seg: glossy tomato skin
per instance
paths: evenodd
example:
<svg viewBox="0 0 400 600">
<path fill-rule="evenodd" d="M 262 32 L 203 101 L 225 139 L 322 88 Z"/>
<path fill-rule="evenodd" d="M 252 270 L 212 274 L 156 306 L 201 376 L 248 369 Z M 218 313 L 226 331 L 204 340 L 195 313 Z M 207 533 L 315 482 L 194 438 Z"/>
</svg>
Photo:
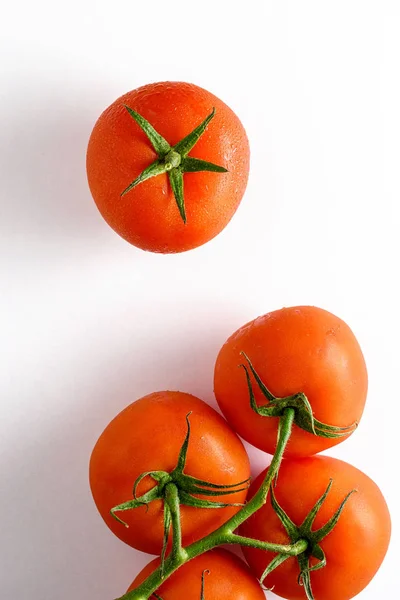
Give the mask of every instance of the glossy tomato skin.
<svg viewBox="0 0 400 600">
<path fill-rule="evenodd" d="M 148 251 L 167 253 L 181 252 L 200 246 L 220 233 L 234 215 L 246 188 L 249 169 L 249 146 L 244 128 L 235 113 L 213 94 L 192 84 L 177 82 L 161 82 L 147 85 L 123 95 L 103 112 L 94 127 L 87 150 L 87 174 L 92 195 L 103 217 L 116 232 L 133 245 Z M 147 180 L 122 197 L 121 192 L 158 157 L 144 133 L 124 108 L 124 104 L 140 113 L 172 146 L 181 140 L 206 118 L 215 106 L 216 113 L 205 132 L 188 155 L 225 167 L 228 173 L 201 172 L 184 174 L 184 188 L 187 223 L 183 223 L 166 174 Z"/>
<path fill-rule="evenodd" d="M 275 493 L 278 502 L 295 524 L 300 525 L 315 503 L 324 492 L 331 477 L 333 481 L 331 490 L 316 518 L 313 530 L 317 530 L 326 523 L 335 512 L 348 492 L 355 490 L 346 505 L 335 528 L 320 544 L 326 555 L 327 566 L 311 574 L 311 582 L 316 600 L 349 600 L 365 588 L 378 570 L 385 556 L 390 541 L 391 523 L 387 504 L 378 486 L 365 474 L 348 463 L 325 456 L 315 456 L 301 459 L 284 459 L 280 470 Z M 287 543 L 289 539 L 269 500 L 266 504 L 241 527 L 241 535 L 281 543 Z M 291 600 L 305 600 L 304 590 L 297 582 L 299 571 L 297 559 L 290 558 L 269 575 L 265 583 L 269 587 L 274 585 L 274 593 Z M 274 555 L 269 553 L 243 547 L 245 558 L 258 578 Z M 265 470 L 252 484 L 249 496 L 256 492 L 265 474 Z"/>
<path fill-rule="evenodd" d="M 205 576 L 205 600 L 265 600 L 264 594 L 257 579 L 253 576 L 245 563 L 235 555 L 223 549 L 217 548 L 197 557 L 185 564 L 169 578 L 165 582 L 156 593 L 165 600 L 200 600 L 202 573 L 206 570 L 210 571 Z M 128 591 L 137 587 L 161 562 L 156 558 L 147 565 L 139 574 Z"/>
<path fill-rule="evenodd" d="M 151 502 L 147 511 L 145 506 L 118 514 L 129 525 L 128 529 L 118 522 L 109 514 L 112 508 L 132 498 L 133 485 L 138 476 L 145 472 L 159 470 L 170 472 L 176 466 L 178 455 L 186 434 L 186 415 L 191 412 L 190 418 L 191 432 L 186 465 L 184 472 L 196 478 L 218 484 L 234 484 L 250 477 L 249 461 L 242 443 L 223 418 L 211 407 L 196 397 L 180 392 L 167 391 L 150 394 L 131 404 L 124 410 L 107 426 L 94 447 L 90 462 L 90 484 L 94 500 L 101 515 L 108 526 L 120 539 L 138 550 L 154 554 L 160 554 L 163 537 L 163 523 L 162 500 Z M 184 545 L 191 543 L 213 531 L 238 511 L 240 507 L 229 507 L 218 509 L 204 509 L 182 506 L 181 513 L 183 540 Z M 223 496 L 223 503 L 244 503 L 248 490 Z M 138 487 L 138 495 L 143 494 L 156 484 L 147 477 Z"/>
<path fill-rule="evenodd" d="M 216 361 L 214 379 L 215 396 L 224 415 L 235 431 L 253 445 L 273 455 L 276 443 L 278 418 L 261 417 L 250 408 L 249 394 L 244 371 L 237 367 L 245 361 L 240 353 L 245 351 L 263 381 L 274 395 L 281 397 L 304 391 L 309 399 L 315 418 L 329 425 L 346 426 L 359 421 L 362 415 L 367 395 L 367 370 L 360 346 L 348 325 L 331 313 L 316 307 L 301 306 L 282 309 L 269 313 L 254 320 L 237 330 L 222 347 Z M 306 456 L 317 453 L 338 443 L 346 438 L 329 439 L 313 435 L 295 426 L 286 451 L 286 456 Z M 253 387 L 258 406 L 267 403 L 253 380 Z"/>
</svg>

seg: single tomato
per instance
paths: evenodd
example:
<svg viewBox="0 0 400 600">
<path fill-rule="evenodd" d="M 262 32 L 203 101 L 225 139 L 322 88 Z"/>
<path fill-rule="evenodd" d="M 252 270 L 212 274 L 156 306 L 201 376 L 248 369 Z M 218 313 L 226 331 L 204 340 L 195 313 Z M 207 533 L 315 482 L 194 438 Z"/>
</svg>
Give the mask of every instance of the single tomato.
<svg viewBox="0 0 400 600">
<path fill-rule="evenodd" d="M 235 555 L 223 549 L 218 548 L 205 553 L 186 563 L 167 579 L 156 592 L 164 600 L 200 600 L 201 594 L 202 577 L 204 572 L 204 600 L 265 600 L 265 596 L 258 581 L 254 577 L 245 563 Z M 132 590 L 145 580 L 148 575 L 161 563 L 157 557 L 147 565 L 139 574 L 128 591 Z"/>
<path fill-rule="evenodd" d="M 225 343 L 219 353 L 215 367 L 214 384 L 215 396 L 222 411 L 233 429 L 254 446 L 272 454 L 275 448 L 277 436 L 278 418 L 262 416 L 253 410 L 250 404 L 249 389 L 245 371 L 238 366 L 245 365 L 250 379 L 257 407 L 274 407 L 263 394 L 249 365 L 248 358 L 262 382 L 275 397 L 284 398 L 293 396 L 307 399 L 315 420 L 315 430 L 319 435 L 312 433 L 309 419 L 306 431 L 295 424 L 286 452 L 286 456 L 307 456 L 321 451 L 340 442 L 352 431 L 362 416 L 367 394 L 367 370 L 360 346 L 348 325 L 336 316 L 319 308 L 308 306 L 301 306 L 277 310 L 256 319 L 237 330 Z M 342 427 L 346 429 L 336 431 L 334 427 Z"/>
<path fill-rule="evenodd" d="M 182 502 L 181 509 L 182 536 L 184 545 L 190 544 L 215 530 L 239 510 L 240 506 L 231 506 L 245 501 L 250 473 L 249 461 L 242 443 L 226 422 L 213 408 L 194 396 L 180 392 L 165 391 L 151 394 L 134 402 L 117 415 L 102 433 L 93 450 L 90 461 L 90 484 L 94 500 L 101 515 L 108 526 L 120 539 L 135 548 L 148 553 L 159 554 L 163 545 L 164 503 L 163 497 L 153 500 L 147 505 L 141 504 L 136 508 L 115 513 L 128 527 L 117 521 L 110 512 L 113 508 L 133 499 L 134 482 L 144 473 L 158 472 L 172 473 L 176 467 L 188 432 L 186 416 L 190 413 L 190 435 L 184 469 L 184 476 L 180 476 L 177 485 Z M 186 475 L 211 483 L 204 493 L 194 493 L 199 501 L 211 501 L 231 505 L 220 508 L 204 508 L 186 505 L 194 500 L 186 488 L 193 483 L 184 479 Z M 136 491 L 137 498 L 157 487 L 157 482 L 148 475 L 139 482 Z M 220 496 L 205 493 L 210 485 L 227 486 Z"/>
<path fill-rule="evenodd" d="M 274 492 L 277 502 L 294 524 L 300 526 L 332 480 L 331 488 L 308 529 L 312 533 L 300 537 L 316 539 L 320 528 L 326 525 L 349 493 L 355 490 L 347 500 L 336 524 L 331 531 L 318 542 L 326 558 L 326 566 L 309 573 L 311 587 L 316 600 L 350 600 L 367 586 L 379 568 L 385 556 L 390 541 L 391 523 L 388 508 L 379 488 L 368 476 L 348 463 L 325 456 L 313 457 L 283 460 Z M 270 493 L 267 503 L 241 526 L 240 534 L 244 536 L 282 544 L 288 543 L 291 539 L 272 505 Z M 306 596 L 304 589 L 298 582 L 300 571 L 298 558 L 290 557 L 267 576 L 264 583 L 280 596 L 292 600 L 304 600 Z M 246 559 L 257 577 L 261 577 L 266 567 L 275 555 L 268 552 L 250 548 L 243 548 Z M 265 470 L 253 483 L 250 489 L 250 495 L 254 495 L 265 475 Z M 312 557 L 310 565 L 314 565 L 320 560 Z M 309 558 L 304 554 L 303 561 Z"/>
<path fill-rule="evenodd" d="M 114 230 L 130 243 L 145 250 L 164 253 L 182 252 L 204 244 L 223 230 L 236 211 L 246 188 L 249 169 L 249 146 L 245 131 L 239 119 L 230 108 L 210 92 L 191 84 L 179 82 L 163 82 L 146 85 L 123 95 L 104 111 L 94 126 L 87 149 L 87 174 L 91 193 L 103 217 Z"/>
</svg>

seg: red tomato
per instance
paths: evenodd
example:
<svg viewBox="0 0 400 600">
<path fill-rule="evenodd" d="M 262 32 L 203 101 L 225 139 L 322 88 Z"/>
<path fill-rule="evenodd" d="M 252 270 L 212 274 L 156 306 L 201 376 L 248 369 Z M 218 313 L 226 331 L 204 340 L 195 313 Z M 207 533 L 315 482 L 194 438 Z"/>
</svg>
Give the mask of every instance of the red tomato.
<svg viewBox="0 0 400 600">
<path fill-rule="evenodd" d="M 325 490 L 331 477 L 334 483 L 316 518 L 311 531 L 316 531 L 328 522 L 350 490 L 356 490 L 348 500 L 334 529 L 319 543 L 326 555 L 327 566 L 310 574 L 315 600 L 350 600 L 367 586 L 381 565 L 389 544 L 391 528 L 390 517 L 386 503 L 379 488 L 367 475 L 345 462 L 325 456 L 297 459 L 283 459 L 274 494 L 279 504 L 296 525 L 300 525 Z M 245 536 L 272 542 L 287 544 L 289 538 L 268 498 L 266 504 L 242 525 L 240 533 Z M 303 600 L 306 596 L 303 588 L 298 584 L 299 568 L 297 558 L 289 558 L 267 577 L 264 583 L 269 587 L 274 586 L 274 593 L 291 600 Z M 246 559 L 256 575 L 260 577 L 274 554 L 249 548 L 243 548 Z M 252 483 L 250 495 L 255 493 L 265 475 L 265 471 Z"/>
<path fill-rule="evenodd" d="M 191 434 L 184 473 L 215 484 L 232 485 L 247 479 L 250 474 L 249 461 L 242 443 L 220 415 L 203 401 L 191 395 L 179 392 L 157 392 L 149 395 L 131 404 L 117 416 L 106 428 L 95 445 L 90 462 L 90 485 L 97 508 L 108 526 L 120 539 L 139 550 L 155 554 L 160 553 L 163 539 L 163 500 L 154 500 L 147 508 L 143 506 L 118 514 L 130 526 L 127 529 L 109 514 L 112 508 L 133 498 L 133 484 L 142 473 L 157 470 L 171 472 L 177 464 L 177 459 L 187 431 L 186 416 L 190 411 Z M 181 506 L 183 544 L 187 545 L 215 530 L 240 509 L 236 506 L 209 509 Z M 210 500 L 220 500 L 225 503 L 244 503 L 248 490 L 244 490 L 220 497 L 201 497 Z M 145 493 L 156 484 L 147 476 L 138 486 L 138 495 Z"/>
<path fill-rule="evenodd" d="M 150 84 L 125 94 L 104 111 L 95 125 L 89 141 L 87 156 L 87 171 L 90 190 L 101 213 L 109 225 L 128 242 L 145 250 L 166 253 L 182 252 L 200 246 L 221 232 L 235 213 L 246 188 L 249 168 L 249 145 L 244 128 L 232 110 L 213 94 L 192 84 L 176 82 Z M 180 214 L 169 173 L 165 172 L 144 181 L 121 197 L 122 192 L 148 167 L 157 160 L 163 165 L 167 161 L 165 152 L 157 153 L 148 138 L 129 113 L 125 106 L 137 112 L 148 121 L 170 146 L 174 146 L 189 134 L 215 110 L 215 115 L 188 155 L 189 159 L 201 159 L 221 167 L 225 172 L 187 172 L 183 158 L 174 172 L 183 182 L 183 193 L 186 212 L 186 224 Z"/>
<path fill-rule="evenodd" d="M 157 594 L 164 600 L 200 600 L 202 574 L 206 570 L 210 572 L 205 575 L 204 594 L 205 600 L 265 600 L 265 596 L 258 582 L 243 561 L 231 553 L 223 549 L 216 549 L 198 556 L 182 566 L 157 590 Z M 159 566 L 160 561 L 157 557 L 147 565 L 139 574 L 128 591 L 133 589 L 139 585 L 155 568 Z"/>
<path fill-rule="evenodd" d="M 250 406 L 249 392 L 244 371 L 237 366 L 246 362 L 241 352 L 246 353 L 263 382 L 275 396 L 284 397 L 301 392 L 307 396 L 316 419 L 325 424 L 344 427 L 359 421 L 363 412 L 367 391 L 367 371 L 360 347 L 354 335 L 346 323 L 327 311 L 314 307 L 305 306 L 280 309 L 258 318 L 242 327 L 229 338 L 220 351 L 215 365 L 214 388 L 218 404 L 230 424 L 242 437 L 255 446 L 272 454 L 276 444 L 278 418 L 259 416 Z M 345 438 L 331 439 L 314 435 L 294 425 L 292 435 L 287 447 L 286 456 L 307 456 L 321 451 L 338 443 Z M 254 393 L 258 405 L 266 405 L 267 401 L 252 378 Z"/>
</svg>

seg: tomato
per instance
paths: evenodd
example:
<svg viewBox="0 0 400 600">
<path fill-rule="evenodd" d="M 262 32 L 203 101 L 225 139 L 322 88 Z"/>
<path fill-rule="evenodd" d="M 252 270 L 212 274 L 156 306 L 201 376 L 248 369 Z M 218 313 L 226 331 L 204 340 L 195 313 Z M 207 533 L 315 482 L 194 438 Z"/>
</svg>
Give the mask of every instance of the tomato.
<svg viewBox="0 0 400 600">
<path fill-rule="evenodd" d="M 109 225 L 126 240 L 137 247 L 154 252 L 173 253 L 189 250 L 205 243 L 222 231 L 236 211 L 246 188 L 249 169 L 249 146 L 245 131 L 239 119 L 230 108 L 210 92 L 191 84 L 178 82 L 161 82 L 147 85 L 123 95 L 104 111 L 95 125 L 90 138 L 87 153 L 87 174 L 91 192 L 100 212 Z M 200 125 L 208 116 L 210 120 L 204 132 L 189 152 L 189 163 L 174 155 L 178 162 L 167 160 L 168 151 Z M 144 132 L 132 116 L 132 110 L 145 118 L 164 140 L 157 152 Z M 156 160 L 158 166 L 168 163 L 170 171 L 164 172 L 142 182 L 122 196 L 132 182 Z M 211 163 L 219 172 L 208 171 L 192 172 L 197 168 L 204 169 L 194 158 Z M 177 206 L 179 193 L 184 197 L 184 206 Z M 183 192 L 178 190 L 180 181 L 183 185 Z M 171 176 L 176 176 L 174 188 Z"/>
<path fill-rule="evenodd" d="M 164 600 L 200 600 L 202 575 L 205 570 L 210 572 L 205 575 L 204 588 L 204 600 L 266 600 L 259 583 L 254 577 L 247 566 L 241 559 L 224 549 L 215 549 L 198 556 L 182 566 L 157 590 L 157 594 Z M 139 574 L 128 591 L 133 589 L 139 585 L 155 568 L 159 566 L 160 561 L 157 557 L 147 565 Z"/>
<path fill-rule="evenodd" d="M 309 400 L 315 418 L 327 425 L 346 427 L 360 420 L 365 405 L 367 390 L 367 371 L 360 347 L 354 335 L 346 323 L 327 311 L 315 307 L 301 306 L 282 309 L 265 315 L 254 320 L 242 327 L 229 338 L 220 351 L 215 366 L 214 384 L 215 396 L 224 415 L 233 428 L 245 439 L 256 447 L 272 454 L 276 444 L 278 418 L 258 415 L 250 406 L 249 391 L 244 370 L 237 367 L 247 362 L 241 353 L 245 353 L 263 382 L 275 396 L 284 397 L 303 392 Z M 317 436 L 294 425 L 292 435 L 287 447 L 286 456 L 307 456 L 321 451 L 340 442 L 344 437 L 330 438 Z M 252 377 L 254 394 L 258 406 L 268 403 Z"/>
<path fill-rule="evenodd" d="M 187 431 L 186 415 L 191 412 L 190 419 L 191 431 L 184 473 L 213 484 L 234 485 L 249 478 L 250 472 L 248 457 L 241 441 L 217 412 L 201 400 L 189 394 L 168 391 L 150 394 L 131 404 L 115 417 L 102 433 L 93 450 L 90 462 L 90 483 L 94 500 L 101 515 L 108 526 L 120 539 L 137 549 L 154 554 L 160 554 L 163 540 L 163 499 L 155 500 L 148 505 L 126 511 L 119 515 L 129 527 L 117 522 L 109 512 L 112 508 L 133 498 L 133 486 L 136 479 L 143 473 L 151 471 L 162 471 L 171 472 L 177 464 L 178 456 Z M 184 545 L 191 543 L 213 531 L 239 510 L 238 506 L 208 509 L 181 505 L 182 536 Z M 244 503 L 248 489 L 240 485 L 241 490 L 222 496 L 222 503 Z M 147 477 L 138 485 L 137 496 L 141 495 L 156 485 L 153 479 Z M 202 496 L 202 499 L 221 500 L 215 497 Z"/>
<path fill-rule="evenodd" d="M 316 531 L 328 522 L 350 490 L 357 490 L 349 498 L 334 529 L 319 544 L 325 553 L 327 563 L 325 567 L 310 573 L 311 583 L 316 600 L 349 600 L 366 587 L 381 565 L 389 544 L 391 528 L 390 516 L 386 503 L 378 486 L 365 474 L 348 463 L 325 456 L 283 460 L 274 493 L 279 504 L 294 523 L 300 525 L 324 491 L 332 477 L 332 487 L 316 516 L 312 531 Z M 268 498 L 267 503 L 242 525 L 240 533 L 245 536 L 284 544 L 288 542 L 288 536 Z M 269 587 L 274 585 L 274 590 L 278 595 L 291 600 L 302 600 L 306 597 L 303 587 L 298 585 L 299 567 L 297 558 L 289 558 L 267 577 L 264 583 Z M 243 548 L 246 560 L 259 578 L 274 555 L 266 552 L 249 548 Z M 256 492 L 265 474 L 265 470 L 251 485 L 250 495 Z"/>
</svg>

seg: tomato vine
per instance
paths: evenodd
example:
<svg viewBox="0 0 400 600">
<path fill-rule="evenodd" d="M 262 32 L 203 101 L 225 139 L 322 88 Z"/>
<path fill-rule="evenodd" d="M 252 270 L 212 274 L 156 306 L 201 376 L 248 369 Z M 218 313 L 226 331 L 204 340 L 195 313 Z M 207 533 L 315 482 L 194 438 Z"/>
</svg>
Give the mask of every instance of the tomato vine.
<svg viewBox="0 0 400 600">
<path fill-rule="evenodd" d="M 148 600 L 166 579 L 186 562 L 207 551 L 224 544 L 238 544 L 273 552 L 277 555 L 264 574 L 262 580 L 275 568 L 289 557 L 297 556 L 301 569 L 301 582 L 304 586 L 307 598 L 313 600 L 310 578 L 310 572 L 316 568 L 309 566 L 309 557 L 314 556 L 320 560 L 318 568 L 324 567 L 324 555 L 318 544 L 334 527 L 351 493 L 350 492 L 330 521 L 321 531 L 311 534 L 311 527 L 316 513 L 327 495 L 329 488 L 310 513 L 303 525 L 294 532 L 294 526 L 275 500 L 271 486 L 278 474 L 280 465 L 296 419 L 296 407 L 284 407 L 281 416 L 276 449 L 263 482 L 253 498 L 225 523 L 211 534 L 183 549 L 181 542 L 180 527 L 178 515 L 179 497 L 176 486 L 168 482 L 166 489 L 166 504 L 171 511 L 172 539 L 172 549 L 168 556 L 164 557 L 159 567 L 136 588 L 128 592 L 117 600 Z M 276 512 L 291 528 L 289 532 L 292 543 L 286 545 L 271 543 L 245 537 L 235 533 L 239 526 L 264 505 L 270 490 Z M 183 448 L 187 449 L 188 439 L 187 434 Z"/>
</svg>

